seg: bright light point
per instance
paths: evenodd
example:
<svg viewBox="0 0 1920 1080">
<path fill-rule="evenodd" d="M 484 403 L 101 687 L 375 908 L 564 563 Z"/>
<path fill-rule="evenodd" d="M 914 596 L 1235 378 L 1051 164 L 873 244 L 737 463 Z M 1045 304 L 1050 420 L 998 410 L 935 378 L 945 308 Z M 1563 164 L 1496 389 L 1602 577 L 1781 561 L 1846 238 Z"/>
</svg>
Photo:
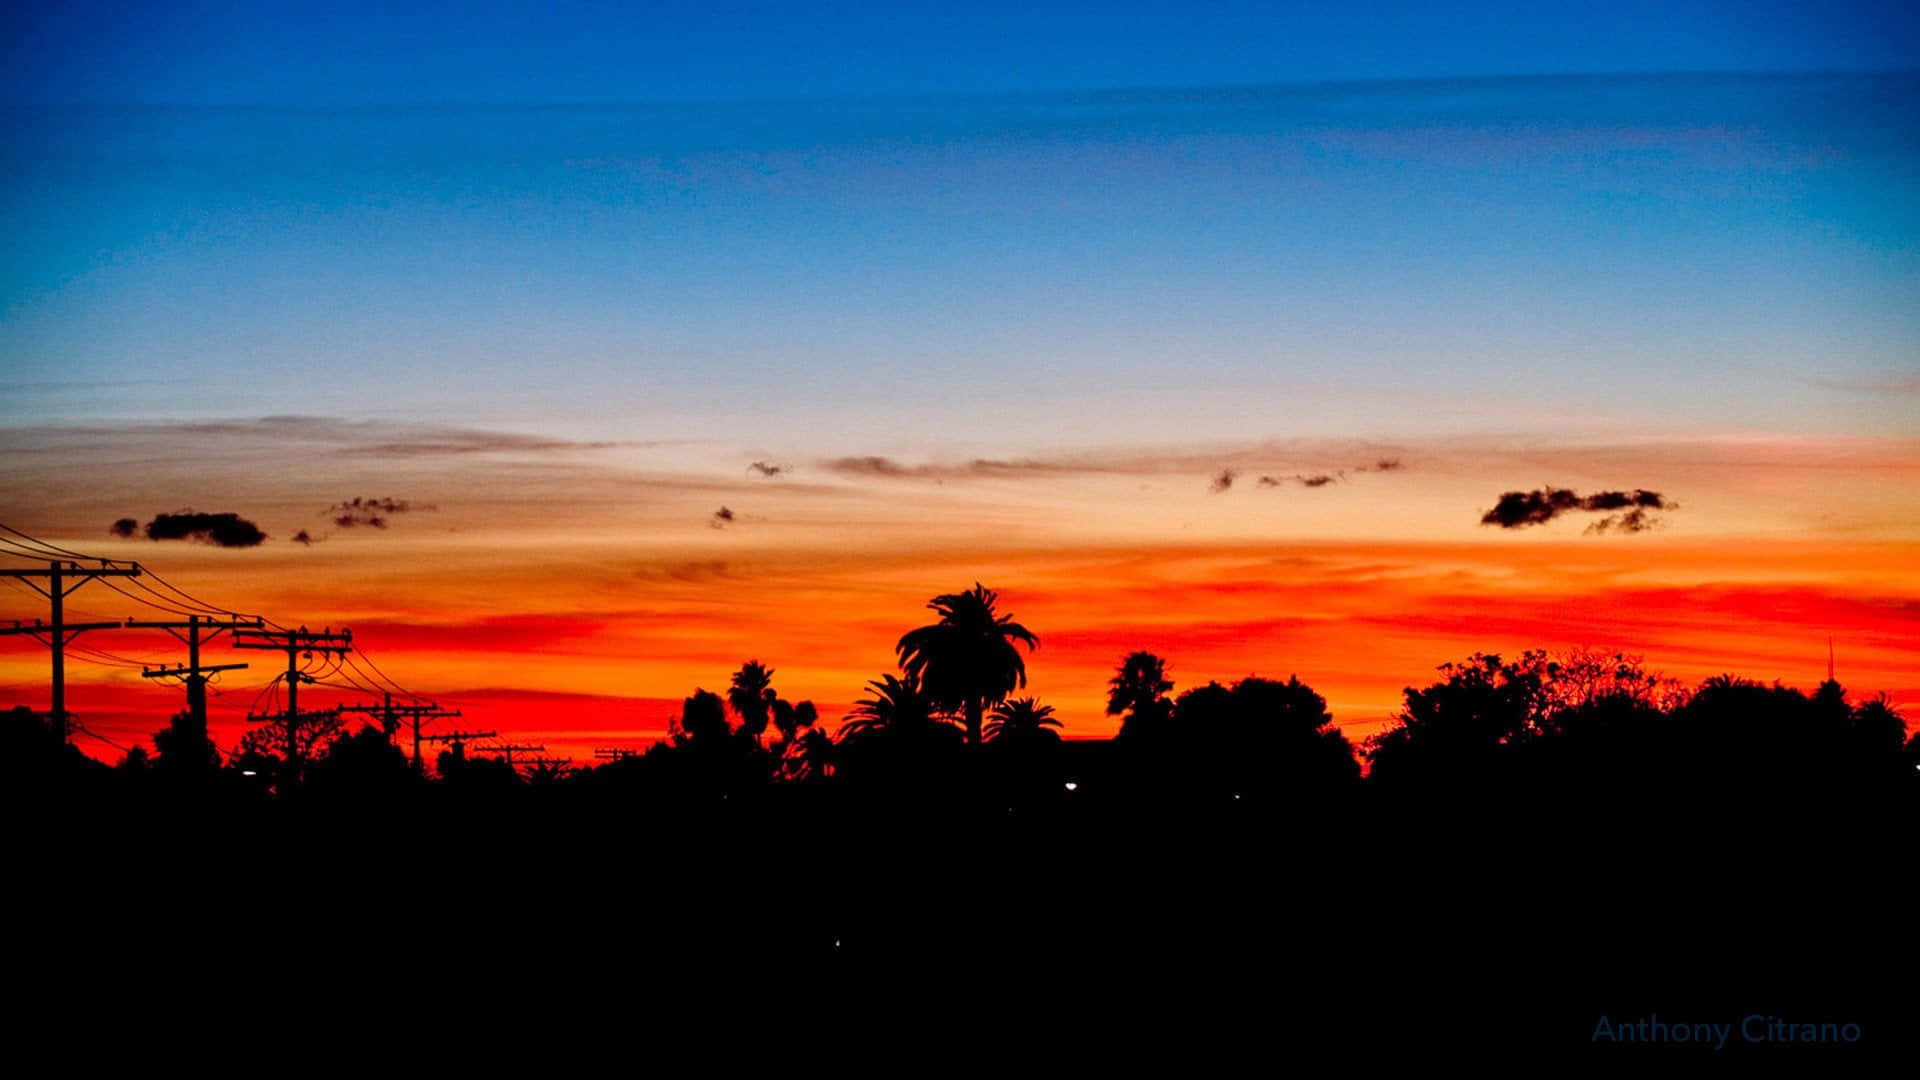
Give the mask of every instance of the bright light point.
<svg viewBox="0 0 1920 1080">
<path fill-rule="evenodd" d="M 1079 785 L 1073 781 L 1067 781 L 1064 785 L 1065 791 L 1072 792 L 1077 790 Z"/>
<path fill-rule="evenodd" d="M 1238 801 L 1241 799 L 1241 795 L 1236 792 L 1233 796 L 1234 801 Z"/>
<path fill-rule="evenodd" d="M 253 777 L 257 775 L 257 771 L 248 769 L 250 770 L 243 770 L 242 775 L 246 777 Z"/>
</svg>

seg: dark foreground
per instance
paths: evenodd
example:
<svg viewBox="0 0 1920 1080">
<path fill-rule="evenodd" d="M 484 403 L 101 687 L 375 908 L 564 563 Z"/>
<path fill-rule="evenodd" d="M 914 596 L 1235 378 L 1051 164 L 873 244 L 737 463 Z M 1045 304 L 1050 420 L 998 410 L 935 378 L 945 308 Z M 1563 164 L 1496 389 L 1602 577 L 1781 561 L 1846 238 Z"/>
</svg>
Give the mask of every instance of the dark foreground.
<svg viewBox="0 0 1920 1080">
<path fill-rule="evenodd" d="M 1306 1064 L 1574 1059 L 1688 1068 L 1717 1058 L 1824 1071 L 1911 1058 L 1915 1047 L 1911 798 L 1842 790 L 1548 791 L 1464 786 L 1177 806 L 1103 800 L 1093 785 L 1043 798 L 926 797 L 794 784 L 748 799 L 617 799 L 524 792 L 502 801 L 412 791 L 374 800 L 236 798 L 204 792 L 128 799 L 13 793 L 11 984 L 22 993 L 10 1025 L 31 1044 L 172 1063 L 378 1060 L 411 1068 L 535 1061 L 544 1073 L 624 1060 L 632 1071 L 683 1059 L 715 1068 L 767 1056 L 817 1069 L 863 1062 L 914 1074 L 974 1060 L 997 1068 L 1126 1066 L 1193 1073 Z M 1720 1047 L 1679 1039 L 1717 1023 L 1731 1034 Z"/>
</svg>

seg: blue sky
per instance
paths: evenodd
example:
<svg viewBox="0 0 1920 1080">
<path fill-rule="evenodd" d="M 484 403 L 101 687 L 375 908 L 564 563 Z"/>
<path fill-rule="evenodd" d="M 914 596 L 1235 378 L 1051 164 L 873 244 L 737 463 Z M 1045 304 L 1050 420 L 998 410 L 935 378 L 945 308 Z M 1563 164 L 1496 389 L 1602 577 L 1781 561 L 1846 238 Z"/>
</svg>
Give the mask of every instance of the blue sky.
<svg viewBox="0 0 1920 1080">
<path fill-rule="evenodd" d="M 349 5 L 78 5 L 13 16 L 0 196 L 0 353 L 15 384 L 0 421 L 287 414 L 426 419 L 607 437 L 754 438 L 774 449 L 1016 452 L 1036 445 L 1433 432 L 1899 432 L 1910 428 L 1920 353 L 1920 133 L 1915 76 L 1580 76 L 1593 71 L 1887 68 L 1913 39 L 1911 5 L 1633 5 L 1567 13 L 1555 5 L 1336 5 L 787 7 L 779 17 L 727 6 L 431 5 L 393 16 Z M 46 107 L 47 102 L 146 102 L 127 108 Z M 1324 80 L 1426 80 L 1265 86 Z"/>
<path fill-rule="evenodd" d="M 42 102 L 313 104 L 632 101 L 1220 85 L 1303 81 L 1685 70 L 1882 70 L 1912 67 L 1920 10 L 1905 0 L 1619 0 L 1604 4 L 1555 4 L 1523 0 L 1454 4 L 1399 0 L 1316 3 L 1235 0 L 1026 2 L 742 3 L 720 0 L 656 3 L 502 0 L 398 4 L 358 1 L 203 0 L 167 3 L 73 1 L 8 6 L 4 76 L 8 100 Z"/>
</svg>

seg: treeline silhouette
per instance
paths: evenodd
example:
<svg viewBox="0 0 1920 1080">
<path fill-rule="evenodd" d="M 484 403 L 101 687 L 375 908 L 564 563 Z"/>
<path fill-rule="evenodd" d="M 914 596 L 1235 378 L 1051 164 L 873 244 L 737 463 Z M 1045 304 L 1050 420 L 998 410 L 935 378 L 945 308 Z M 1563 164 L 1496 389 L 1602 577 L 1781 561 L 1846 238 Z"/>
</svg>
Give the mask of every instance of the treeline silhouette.
<svg viewBox="0 0 1920 1080">
<path fill-rule="evenodd" d="M 593 767 L 521 769 L 453 746 L 426 777 L 378 727 L 341 732 L 296 775 L 259 740 L 225 759 L 185 713 L 113 768 L 84 757 L 24 706 L 0 717 L 0 764 L 28 875 L 64 883 L 39 977 L 79 992 L 103 970 L 142 986 L 200 962 L 214 937 L 246 942 L 302 996 L 377 972 L 398 991 L 454 1014 L 488 985 L 534 1015 L 603 1015 L 605 978 L 732 979 L 741 994 L 769 979 L 813 983 L 813 993 L 853 995 L 912 1030 L 948 1008 L 1003 1035 L 1071 1017 L 1133 1047 L 1154 1032 L 1188 1060 L 1209 1050 L 1183 1034 L 1202 1024 L 1220 1049 L 1274 1024 L 1315 1047 L 1359 1039 L 1367 1047 L 1626 1052 L 1590 1039 L 1595 1017 L 1757 1012 L 1861 1023 L 1868 1050 L 1891 1050 L 1912 1035 L 1886 985 L 1912 987 L 1899 910 L 1920 812 L 1920 745 L 1885 695 L 1856 700 L 1832 678 L 1810 693 L 1723 675 L 1688 689 L 1621 654 L 1474 654 L 1406 692 L 1394 726 L 1355 746 L 1307 683 L 1254 676 L 1177 690 L 1168 660 L 1142 651 L 1120 659 L 1108 691 L 1121 731 L 1111 740 L 1062 739 L 1051 707 L 1018 693 L 1038 640 L 978 585 L 931 601 L 938 620 L 902 636 L 894 660 L 831 735 L 812 703 L 783 698 L 768 664 L 746 661 L 721 694 L 700 688 L 684 700 L 664 742 Z M 477 947 L 505 934 L 566 946 L 566 961 Z M 127 905 L 137 912 L 139 950 L 96 930 Z M 991 995 L 1038 994 L 1016 1007 Z"/>
</svg>

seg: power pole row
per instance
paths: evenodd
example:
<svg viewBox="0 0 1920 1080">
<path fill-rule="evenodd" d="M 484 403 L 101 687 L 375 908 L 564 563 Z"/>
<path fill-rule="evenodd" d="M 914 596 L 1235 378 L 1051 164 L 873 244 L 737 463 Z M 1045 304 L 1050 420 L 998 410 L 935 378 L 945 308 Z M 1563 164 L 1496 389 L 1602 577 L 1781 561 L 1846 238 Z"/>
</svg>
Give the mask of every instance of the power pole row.
<svg viewBox="0 0 1920 1080">
<path fill-rule="evenodd" d="M 50 623 L 44 626 L 37 623 L 30 627 L 17 623 L 11 628 L 0 629 L 0 634 L 28 634 L 50 648 L 52 660 L 52 687 L 51 720 L 55 732 L 64 744 L 69 738 L 64 688 L 65 647 L 77 634 L 86 630 L 116 627 L 119 623 L 89 623 L 70 625 L 64 620 L 64 600 L 67 595 L 96 578 L 138 577 L 141 572 L 137 563 L 127 567 L 112 567 L 103 562 L 99 568 L 85 567 L 74 561 L 52 560 L 46 569 L 0 569 L 0 577 L 20 579 L 50 601 Z M 38 579 L 46 579 L 44 587 Z"/>
<path fill-rule="evenodd" d="M 420 744 L 424 739 L 431 741 L 431 736 L 423 737 L 421 731 L 422 721 L 440 718 L 456 718 L 462 715 L 459 710 L 444 710 L 435 703 L 395 705 L 392 692 L 385 692 L 382 705 L 356 704 L 338 706 L 341 712 L 350 712 L 379 717 L 384 731 L 390 740 L 397 734 L 401 717 L 410 718 L 412 737 L 412 764 L 416 771 L 424 771 Z"/>
<path fill-rule="evenodd" d="M 287 706 L 281 720 L 286 741 L 286 770 L 288 783 L 297 779 L 304 764 L 299 734 L 302 721 L 326 718 L 325 712 L 303 716 L 298 709 L 298 687 L 303 682 L 312 682 L 315 678 L 300 671 L 300 660 L 335 655 L 344 657 L 351 649 L 351 630 L 311 632 L 303 626 L 296 630 L 237 629 L 233 631 L 232 648 L 284 651 L 287 657 Z M 338 713 L 336 709 L 331 715 L 337 719 Z"/>
</svg>

